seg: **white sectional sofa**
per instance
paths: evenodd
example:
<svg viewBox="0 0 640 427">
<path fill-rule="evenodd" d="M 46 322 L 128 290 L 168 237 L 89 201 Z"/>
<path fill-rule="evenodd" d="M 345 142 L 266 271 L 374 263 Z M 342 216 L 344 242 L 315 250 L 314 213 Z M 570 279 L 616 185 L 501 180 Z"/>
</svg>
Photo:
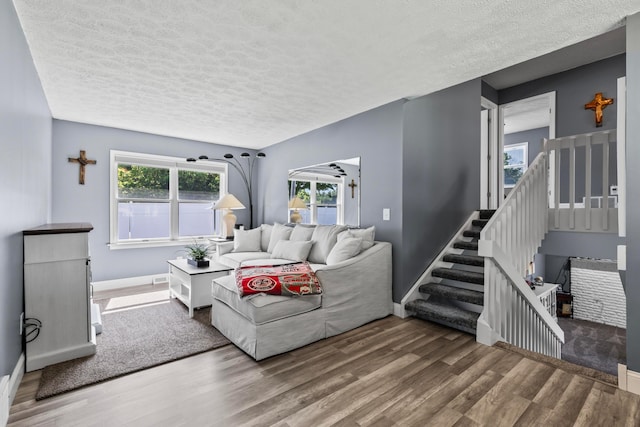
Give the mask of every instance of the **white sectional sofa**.
<svg viewBox="0 0 640 427">
<path fill-rule="evenodd" d="M 308 295 L 297 297 L 259 294 L 240 297 L 235 281 L 235 274 L 213 280 L 212 324 L 238 347 L 257 360 L 292 350 L 321 339 L 342 333 L 374 320 L 385 317 L 393 312 L 392 295 L 391 243 L 373 241 L 374 228 L 349 230 L 342 226 L 297 226 L 293 228 L 276 224 L 236 233 L 234 242 L 227 242 L 218 245 L 217 261 L 235 268 L 241 265 L 263 265 L 308 260 L 321 284 L 323 291 L 322 295 Z M 288 243 L 279 243 L 282 239 Z"/>
</svg>

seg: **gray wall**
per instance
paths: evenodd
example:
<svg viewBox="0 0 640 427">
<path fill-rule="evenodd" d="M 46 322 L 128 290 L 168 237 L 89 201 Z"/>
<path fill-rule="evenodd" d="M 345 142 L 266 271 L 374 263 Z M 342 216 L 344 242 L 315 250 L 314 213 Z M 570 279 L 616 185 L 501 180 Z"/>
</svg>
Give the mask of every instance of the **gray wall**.
<svg viewBox="0 0 640 427">
<path fill-rule="evenodd" d="M 549 128 L 547 127 L 527 130 L 504 135 L 504 145 L 506 146 L 526 142 L 528 142 L 528 165 L 530 165 L 539 153 L 543 151 L 543 138 L 549 138 Z"/>
<path fill-rule="evenodd" d="M 596 92 L 603 92 L 603 96 L 617 98 L 617 79 L 625 75 L 625 56 L 624 54 L 499 91 L 500 104 L 507 103 L 556 90 L 556 136 L 560 137 L 597 131 L 607 129 L 615 129 L 617 124 L 617 100 L 605 109 L 602 128 L 596 128 L 592 111 L 584 109 L 584 104 L 590 101 Z M 560 232 L 550 231 L 538 253 L 555 257 L 586 256 L 595 258 L 612 259 L 616 257 L 615 246 L 619 241 L 617 234 L 597 233 Z M 581 202 L 584 195 L 584 169 L 579 166 L 584 164 L 584 150 L 576 152 L 577 175 L 577 199 Z M 556 268 L 559 261 L 549 257 L 546 261 L 546 270 L 543 275 L 548 279 L 553 279 L 557 273 Z M 616 153 L 615 147 L 611 147 L 610 158 L 610 184 L 617 181 L 615 166 Z M 594 169 L 599 179 L 592 179 L 592 194 L 601 193 L 601 170 Z M 568 169 L 567 156 L 561 159 L 561 182 L 568 182 Z M 592 163 L 601 165 L 602 159 L 601 151 L 594 150 Z M 561 192 L 561 201 L 568 201 L 568 185 L 562 185 Z M 628 112 L 627 117 L 632 117 Z"/>
<path fill-rule="evenodd" d="M 166 260 L 179 256 L 183 246 L 112 250 L 106 245 L 109 241 L 109 174 L 110 150 L 118 150 L 181 157 L 197 157 L 202 154 L 219 158 L 226 153 L 238 154 L 245 151 L 255 153 L 249 150 L 124 130 L 65 121 L 53 120 L 53 190 L 52 217 L 55 222 L 83 221 L 93 223 L 94 229 L 90 234 L 93 280 L 100 281 L 161 273 L 167 271 Z M 85 186 L 78 183 L 78 165 L 67 162 L 67 157 L 77 157 L 80 150 L 86 150 L 88 158 L 97 160 L 97 164 L 86 168 Z M 229 191 L 248 207 L 247 191 L 235 170 L 229 166 Z M 239 223 L 248 224 L 248 209 L 235 211 Z M 254 206 L 254 218 L 257 211 Z"/>
<path fill-rule="evenodd" d="M 640 110 L 640 13 L 627 18 L 627 81 L 627 135 L 626 149 L 627 215 L 627 236 L 626 240 L 627 250 L 626 294 L 627 302 L 627 367 L 636 372 L 640 372 L 640 309 L 640 286 L 635 278 L 640 277 L 640 214 L 640 164 Z"/>
<path fill-rule="evenodd" d="M 616 128 L 617 112 L 617 100 L 604 110 L 603 126 L 599 128 L 595 127 L 593 111 L 584 109 L 584 104 L 592 100 L 595 93 L 601 91 L 606 98 L 617 98 L 617 78 L 625 76 L 625 55 L 623 54 L 600 61 L 519 85 L 499 91 L 499 102 L 503 104 L 553 91 L 556 91 L 556 137 L 566 136 L 601 130 Z"/>
<path fill-rule="evenodd" d="M 410 288 L 472 212 L 480 207 L 480 105 L 481 85 L 478 79 L 407 102 L 404 107 L 402 189 L 403 193 L 402 246 L 400 253 L 403 268 L 401 282 L 394 284 L 394 294 L 401 298 Z"/>
<path fill-rule="evenodd" d="M 394 283 L 399 282 L 399 274 L 402 269 L 399 256 L 402 239 L 402 135 L 403 101 L 397 101 L 299 136 L 267 148 L 263 150 L 267 155 L 258 172 L 259 222 L 271 223 L 285 221 L 287 209 L 287 188 L 288 170 L 314 164 L 355 157 L 361 157 L 361 180 L 359 189 L 361 197 L 361 227 L 376 226 L 376 239 L 393 243 L 394 256 Z M 391 208 L 391 216 L 389 221 L 382 221 L 382 208 Z M 399 301 L 400 296 L 394 287 L 394 300 Z"/>
<path fill-rule="evenodd" d="M 0 145 L 2 153 L 0 160 L 0 198 L 3 206 L 0 223 L 0 377 L 11 373 L 17 362 L 22 349 L 21 337 L 18 333 L 19 318 L 23 305 L 23 253 L 22 230 L 48 222 L 51 193 L 51 115 L 12 1 L 1 1 L 0 6 Z"/>
<path fill-rule="evenodd" d="M 287 195 L 287 170 L 344 158 L 361 156 L 361 227 L 376 226 L 376 239 L 391 242 L 393 246 L 393 300 L 399 301 L 472 211 L 479 207 L 480 136 L 479 103 L 481 88 L 479 79 L 409 101 L 397 101 L 299 136 L 265 149 L 267 156 L 259 172 L 260 219 L 265 223 L 280 222 L 286 217 Z M 391 208 L 390 221 L 382 221 L 382 208 Z"/>
</svg>

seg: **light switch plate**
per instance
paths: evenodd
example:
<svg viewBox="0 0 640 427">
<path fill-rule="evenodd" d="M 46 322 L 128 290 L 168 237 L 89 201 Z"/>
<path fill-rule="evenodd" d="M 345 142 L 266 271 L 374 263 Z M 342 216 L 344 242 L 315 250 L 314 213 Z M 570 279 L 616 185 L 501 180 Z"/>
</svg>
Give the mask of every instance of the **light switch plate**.
<svg viewBox="0 0 640 427">
<path fill-rule="evenodd" d="M 390 208 L 384 208 L 383 211 L 383 220 L 385 221 L 389 221 L 390 219 Z"/>
</svg>

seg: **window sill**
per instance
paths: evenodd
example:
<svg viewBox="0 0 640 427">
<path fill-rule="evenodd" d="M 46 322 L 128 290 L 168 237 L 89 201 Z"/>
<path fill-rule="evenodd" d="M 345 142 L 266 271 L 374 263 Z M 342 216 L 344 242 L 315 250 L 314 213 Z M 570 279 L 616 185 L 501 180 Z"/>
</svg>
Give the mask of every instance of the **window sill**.
<svg viewBox="0 0 640 427">
<path fill-rule="evenodd" d="M 110 250 L 116 250 L 137 249 L 144 248 L 167 247 L 186 246 L 184 245 L 192 244 L 195 240 L 198 242 L 204 242 L 202 241 L 210 242 L 211 237 L 199 237 L 195 238 L 183 240 L 161 241 L 147 241 L 125 242 L 111 243 L 107 244 Z"/>
</svg>

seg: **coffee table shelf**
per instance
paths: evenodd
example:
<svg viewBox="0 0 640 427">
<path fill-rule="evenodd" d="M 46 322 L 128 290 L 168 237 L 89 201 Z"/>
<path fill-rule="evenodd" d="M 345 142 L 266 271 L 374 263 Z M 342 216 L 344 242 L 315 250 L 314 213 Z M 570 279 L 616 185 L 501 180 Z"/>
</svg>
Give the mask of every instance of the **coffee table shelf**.
<svg viewBox="0 0 640 427">
<path fill-rule="evenodd" d="M 225 265 L 211 261 L 209 267 L 197 268 L 189 264 L 186 259 L 167 260 L 169 267 L 169 289 L 171 298 L 176 298 L 188 307 L 190 317 L 194 316 L 194 309 L 212 305 L 211 287 L 212 281 L 217 278 L 228 275 L 232 269 Z"/>
</svg>

